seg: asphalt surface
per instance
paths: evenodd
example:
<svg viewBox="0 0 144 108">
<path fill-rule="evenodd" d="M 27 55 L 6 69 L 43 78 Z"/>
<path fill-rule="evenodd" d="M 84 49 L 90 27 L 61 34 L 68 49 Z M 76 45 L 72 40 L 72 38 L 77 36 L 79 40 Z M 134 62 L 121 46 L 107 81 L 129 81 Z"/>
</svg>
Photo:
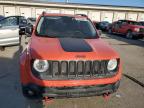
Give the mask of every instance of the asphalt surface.
<svg viewBox="0 0 144 108">
<path fill-rule="evenodd" d="M 120 87 L 118 91 L 110 96 L 109 100 L 105 100 L 102 96 L 90 97 L 79 98 L 67 99 L 55 99 L 47 104 L 40 101 L 35 101 L 29 100 L 23 97 L 21 90 L 19 73 L 19 56 L 21 51 L 19 50 L 19 46 L 14 46 L 10 47 L 6 47 L 5 51 L 0 51 L 0 108 L 144 108 L 144 88 L 139 85 L 132 80 L 124 76 L 122 78 Z M 114 49 L 118 51 L 120 55 L 123 62 L 123 73 L 128 75 L 134 78 L 143 83 L 144 83 L 144 40 L 130 40 L 114 35 L 103 34 L 102 37 L 105 41 L 109 43 Z M 25 40 L 23 37 L 22 42 L 23 47 L 21 47 L 21 50 L 23 50 L 25 46 Z"/>
</svg>

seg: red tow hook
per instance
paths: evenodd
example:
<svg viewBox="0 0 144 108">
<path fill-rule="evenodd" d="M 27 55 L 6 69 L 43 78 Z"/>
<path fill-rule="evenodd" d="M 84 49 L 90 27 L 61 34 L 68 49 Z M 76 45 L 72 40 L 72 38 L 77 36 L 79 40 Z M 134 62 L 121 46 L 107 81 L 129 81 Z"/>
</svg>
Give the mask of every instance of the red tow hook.
<svg viewBox="0 0 144 108">
<path fill-rule="evenodd" d="M 110 93 L 106 93 L 104 94 L 103 95 L 103 96 L 105 100 L 109 100 L 110 97 Z"/>
<path fill-rule="evenodd" d="M 45 105 L 49 104 L 53 102 L 53 99 L 52 98 L 48 98 L 47 96 L 45 97 L 44 98 L 42 101 Z"/>
</svg>

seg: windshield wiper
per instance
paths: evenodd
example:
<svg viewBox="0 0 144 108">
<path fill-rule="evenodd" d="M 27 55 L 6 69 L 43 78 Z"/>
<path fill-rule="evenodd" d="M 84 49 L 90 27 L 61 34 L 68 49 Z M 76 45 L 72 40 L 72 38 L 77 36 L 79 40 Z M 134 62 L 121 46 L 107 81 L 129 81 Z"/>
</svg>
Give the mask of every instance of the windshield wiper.
<svg viewBox="0 0 144 108">
<path fill-rule="evenodd" d="M 87 39 L 94 39 L 96 37 L 92 37 L 84 36 L 86 37 L 78 36 L 73 36 L 71 37 L 66 37 L 69 38 L 74 38 Z"/>
</svg>

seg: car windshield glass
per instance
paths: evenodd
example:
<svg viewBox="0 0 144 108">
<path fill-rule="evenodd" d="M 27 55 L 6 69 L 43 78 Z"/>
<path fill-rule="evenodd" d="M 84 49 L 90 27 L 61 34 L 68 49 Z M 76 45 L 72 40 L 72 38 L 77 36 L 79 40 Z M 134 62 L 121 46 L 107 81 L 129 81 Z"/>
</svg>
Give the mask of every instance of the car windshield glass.
<svg viewBox="0 0 144 108">
<path fill-rule="evenodd" d="M 104 26 L 108 26 L 110 24 L 107 22 L 102 22 L 101 25 Z"/>
<path fill-rule="evenodd" d="M 101 22 L 104 24 L 109 24 L 109 22 L 103 21 L 105 22 Z"/>
<path fill-rule="evenodd" d="M 93 26 L 91 22 L 86 18 L 85 17 L 81 17 L 75 18 L 77 17 L 61 16 L 44 16 L 46 17 L 41 17 L 41 18 L 36 29 L 36 34 L 39 36 L 47 37 L 58 38 L 66 37 L 69 38 L 96 38 L 96 31 Z"/>
<path fill-rule="evenodd" d="M 32 22 L 36 22 L 36 18 L 28 18 L 28 20 L 30 20 Z"/>
<path fill-rule="evenodd" d="M 144 22 L 139 22 L 140 25 L 144 26 Z"/>
<path fill-rule="evenodd" d="M 128 24 L 137 25 L 139 25 L 139 23 L 134 21 L 128 21 Z"/>
<path fill-rule="evenodd" d="M 34 22 L 36 21 L 36 18 L 30 18 L 28 19 Z"/>
</svg>

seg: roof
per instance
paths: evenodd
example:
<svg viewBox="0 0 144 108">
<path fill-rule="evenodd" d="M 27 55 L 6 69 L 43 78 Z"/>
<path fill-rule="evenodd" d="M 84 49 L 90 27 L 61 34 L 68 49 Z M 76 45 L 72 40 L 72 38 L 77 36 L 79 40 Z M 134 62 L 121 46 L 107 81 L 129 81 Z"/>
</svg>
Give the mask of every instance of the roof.
<svg viewBox="0 0 144 108">
<path fill-rule="evenodd" d="M 66 14 L 54 13 L 48 13 L 44 12 L 40 15 L 45 16 L 66 16 L 80 18 L 88 18 L 87 15 L 81 14 L 74 14 L 76 15 L 70 14 Z"/>
</svg>

